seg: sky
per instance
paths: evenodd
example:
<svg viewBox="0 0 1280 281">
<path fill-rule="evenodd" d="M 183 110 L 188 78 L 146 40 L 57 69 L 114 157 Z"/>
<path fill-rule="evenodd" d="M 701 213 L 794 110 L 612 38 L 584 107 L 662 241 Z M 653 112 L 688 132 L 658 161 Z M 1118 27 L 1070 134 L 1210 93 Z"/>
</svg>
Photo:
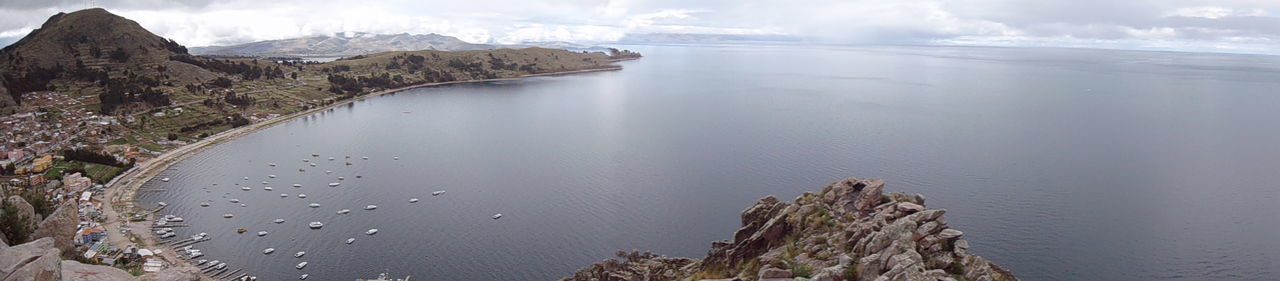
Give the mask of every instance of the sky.
<svg viewBox="0 0 1280 281">
<path fill-rule="evenodd" d="M 890 44 L 1078 47 L 1280 54 L 1280 0 L 803 0 L 449 0 L 391 0 L 385 1 L 293 0 L 0 0 L 0 45 L 8 45 L 40 26 L 51 14 L 78 10 L 93 5 L 134 20 L 153 32 L 188 46 L 222 45 L 314 35 L 361 32 L 374 33 L 435 33 L 454 36 L 469 42 L 508 44 L 537 41 L 564 41 L 595 44 L 613 42 L 630 33 L 675 33 L 792 35 L 817 44 Z"/>
</svg>

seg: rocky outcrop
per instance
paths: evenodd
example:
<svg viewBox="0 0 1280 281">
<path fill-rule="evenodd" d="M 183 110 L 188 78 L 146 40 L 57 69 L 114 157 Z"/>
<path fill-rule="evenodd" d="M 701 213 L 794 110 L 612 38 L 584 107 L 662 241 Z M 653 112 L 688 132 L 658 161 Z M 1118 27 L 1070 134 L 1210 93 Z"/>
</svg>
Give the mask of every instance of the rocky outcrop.
<svg viewBox="0 0 1280 281">
<path fill-rule="evenodd" d="M 75 246 L 73 241 L 79 220 L 76 206 L 72 200 L 66 203 L 62 204 L 44 220 L 40 221 L 36 230 L 32 235 L 32 239 L 38 239 L 48 237 L 54 239 L 54 246 L 67 255 L 74 255 Z"/>
<path fill-rule="evenodd" d="M 29 280 L 56 281 L 61 279 L 60 270 L 60 251 L 53 247 L 53 239 L 45 238 L 16 246 L 0 248 L 0 280 L 6 281 Z"/>
<path fill-rule="evenodd" d="M 1010 272 L 980 257 L 968 253 L 969 244 L 963 237 L 963 232 L 950 228 L 943 216 L 946 210 L 926 208 L 921 194 L 883 193 L 884 181 L 877 179 L 850 178 L 827 185 L 818 193 L 805 192 L 792 202 L 781 202 L 773 196 L 764 197 L 742 212 L 741 226 L 730 241 L 714 241 L 707 256 L 701 260 L 664 257 L 648 253 L 620 252 L 618 259 L 609 259 L 580 270 L 564 280 L 580 281 L 699 280 L 811 280 L 834 281 L 871 280 L 954 281 L 958 280 L 987 281 L 1017 280 Z"/>
<path fill-rule="evenodd" d="M 98 265 L 90 265 L 72 261 L 62 261 L 61 265 L 62 275 L 61 281 L 126 281 L 135 280 L 135 277 L 124 270 L 108 266 Z"/>
<path fill-rule="evenodd" d="M 25 216 L 30 223 L 30 227 L 35 227 L 37 222 L 39 222 L 39 218 L 36 213 L 34 207 L 21 197 L 16 195 L 14 195 L 5 199 L 7 204 L 11 204 L 17 206 L 19 217 Z M 20 240 L 15 242 L 21 242 Z"/>
<path fill-rule="evenodd" d="M 136 280 L 147 281 L 196 281 L 201 280 L 199 273 L 193 268 L 188 267 L 186 268 L 171 268 L 154 274 L 150 274 L 142 276 Z"/>
</svg>

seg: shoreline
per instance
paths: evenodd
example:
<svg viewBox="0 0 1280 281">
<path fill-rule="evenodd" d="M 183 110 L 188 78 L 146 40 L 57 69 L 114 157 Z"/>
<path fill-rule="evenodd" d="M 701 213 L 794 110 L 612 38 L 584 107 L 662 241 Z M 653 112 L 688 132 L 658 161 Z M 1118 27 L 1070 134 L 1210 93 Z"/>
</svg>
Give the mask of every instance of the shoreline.
<svg viewBox="0 0 1280 281">
<path fill-rule="evenodd" d="M 106 205 L 103 211 L 106 216 L 106 221 L 103 225 L 112 244 L 126 238 L 119 230 L 129 220 L 120 216 L 121 211 L 140 209 L 134 202 L 137 192 L 144 183 L 148 182 L 173 165 L 208 148 L 308 115 L 332 109 L 359 101 L 418 88 L 461 84 L 519 80 L 532 77 L 555 76 L 585 73 L 622 70 L 621 66 L 611 65 L 607 67 L 523 75 L 516 77 L 428 83 L 378 91 L 327 105 L 292 113 L 271 119 L 237 128 L 233 128 L 207 137 L 201 140 L 169 150 L 124 172 L 104 185 L 107 191 L 102 195 Z M 141 240 L 135 243 L 147 247 L 164 249 L 162 256 L 174 265 L 168 269 L 193 270 L 203 279 L 209 279 L 203 274 L 199 274 L 198 270 L 186 259 L 179 258 L 172 247 L 161 244 L 149 228 L 153 223 L 153 215 L 148 215 L 145 220 L 137 222 L 148 228 L 144 231 L 131 231 Z M 124 245 L 111 245 L 123 248 Z"/>
</svg>

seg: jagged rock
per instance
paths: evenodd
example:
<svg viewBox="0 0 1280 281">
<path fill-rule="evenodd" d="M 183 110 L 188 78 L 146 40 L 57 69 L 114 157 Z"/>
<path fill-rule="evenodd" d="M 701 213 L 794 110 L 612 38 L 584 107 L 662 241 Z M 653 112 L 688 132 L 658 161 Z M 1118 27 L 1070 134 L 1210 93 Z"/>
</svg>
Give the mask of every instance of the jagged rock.
<svg viewBox="0 0 1280 281">
<path fill-rule="evenodd" d="M 146 281 L 196 281 L 200 280 L 200 275 L 191 268 L 170 268 L 154 274 L 145 275 L 139 280 Z"/>
<path fill-rule="evenodd" d="M 125 271 L 120 269 L 108 266 L 84 264 L 79 262 L 64 259 L 61 263 L 61 281 L 130 281 L 136 279 L 132 275 Z"/>
<path fill-rule="evenodd" d="M 773 196 L 766 196 L 742 212 L 741 226 L 730 241 L 715 241 L 704 260 L 657 258 L 651 254 L 621 253 L 625 261 L 611 259 L 580 270 L 564 281 L 698 280 L 697 276 L 744 276 L 762 281 L 787 280 L 826 281 L 846 280 L 844 275 L 847 267 L 854 267 L 857 280 L 953 281 L 957 279 L 999 281 L 1017 280 L 1010 272 L 979 257 L 968 254 L 969 243 L 961 238 L 964 233 L 949 228 L 944 218 L 945 210 L 925 208 L 923 195 L 898 193 L 883 194 L 883 180 L 850 178 L 827 185 L 817 194 L 807 192 L 797 197 L 793 203 L 780 202 Z M 792 278 L 799 267 L 812 269 L 806 278 Z M 707 280 L 739 280 L 735 278 Z"/>
<path fill-rule="evenodd" d="M 9 281 L 24 281 L 28 280 L 45 281 L 56 281 L 61 279 L 60 270 L 60 251 L 54 248 L 52 239 L 46 238 L 28 243 L 6 248 L 0 254 L 0 275 L 5 276 L 0 280 Z"/>
<path fill-rule="evenodd" d="M 73 200 L 66 203 L 62 204 L 48 217 L 41 221 L 32 236 L 32 240 L 47 237 L 53 238 L 55 247 L 61 250 L 64 255 L 70 258 L 75 254 L 73 241 L 79 220 L 76 206 L 72 205 Z"/>
<path fill-rule="evenodd" d="M 6 199 L 6 203 L 16 205 L 19 212 L 19 215 L 27 217 L 31 227 L 35 227 L 38 222 L 39 222 L 39 218 L 35 212 L 34 207 L 31 205 L 21 197 L 16 195 L 12 195 Z"/>
<path fill-rule="evenodd" d="M 3 233 L 0 233 L 0 246 L 5 247 L 9 246 L 8 245 L 8 242 L 6 237 L 5 237 Z"/>
</svg>

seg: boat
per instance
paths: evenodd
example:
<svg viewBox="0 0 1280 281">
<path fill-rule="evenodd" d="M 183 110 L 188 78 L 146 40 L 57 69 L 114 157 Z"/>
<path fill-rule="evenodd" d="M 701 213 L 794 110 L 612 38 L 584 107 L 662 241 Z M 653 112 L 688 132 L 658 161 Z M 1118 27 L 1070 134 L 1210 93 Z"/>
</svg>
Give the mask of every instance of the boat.
<svg viewBox="0 0 1280 281">
<path fill-rule="evenodd" d="M 327 160 L 332 161 L 336 160 L 335 159 L 334 157 L 328 157 Z"/>
<path fill-rule="evenodd" d="M 195 261 L 194 265 L 202 265 L 208 262 L 208 260 L 206 259 L 202 259 Z"/>
<path fill-rule="evenodd" d="M 243 233 L 247 232 L 247 229 L 242 228 L 238 228 L 240 229 L 237 229 L 237 233 Z"/>
<path fill-rule="evenodd" d="M 309 263 L 305 262 L 298 263 L 295 267 L 300 270 L 301 269 L 302 269 Z"/>
<path fill-rule="evenodd" d="M 363 160 L 367 160 L 370 158 L 366 156 L 363 156 L 362 158 Z"/>
<path fill-rule="evenodd" d="M 307 274 L 302 274 L 299 279 L 302 280 L 304 280 L 308 278 L 310 276 Z"/>
<path fill-rule="evenodd" d="M 318 229 L 324 226 L 323 225 L 321 222 L 320 222 L 316 221 L 308 224 L 309 227 L 313 229 Z"/>
<path fill-rule="evenodd" d="M 229 200 L 231 203 L 240 203 L 240 200 L 237 198 L 233 198 Z"/>
<path fill-rule="evenodd" d="M 298 171 L 301 172 L 305 172 L 305 169 L 303 168 L 299 168 Z"/>
<path fill-rule="evenodd" d="M 245 204 L 240 204 L 241 207 L 247 207 L 247 205 Z"/>
<path fill-rule="evenodd" d="M 200 206 L 203 207 L 209 207 L 210 205 L 211 204 L 207 202 L 204 202 L 200 203 Z"/>
<path fill-rule="evenodd" d="M 319 154 L 312 153 L 314 154 L 310 155 L 313 157 L 319 157 Z"/>
<path fill-rule="evenodd" d="M 326 170 L 325 172 L 326 174 L 330 174 L 333 172 L 330 170 Z"/>
<path fill-rule="evenodd" d="M 338 180 L 344 180 L 345 178 L 341 176 L 337 177 Z"/>
<path fill-rule="evenodd" d="M 265 254 L 270 254 L 274 252 L 276 250 L 273 248 L 267 248 L 263 250 L 264 255 Z"/>
<path fill-rule="evenodd" d="M 366 210 L 373 210 L 377 208 L 377 206 L 375 205 L 369 205 L 364 208 Z"/>
<path fill-rule="evenodd" d="M 320 204 L 316 203 L 310 203 L 308 206 L 312 208 L 316 208 L 320 207 Z"/>
<path fill-rule="evenodd" d="M 339 214 L 346 214 L 350 212 L 350 210 L 348 209 L 343 209 L 336 212 Z"/>
<path fill-rule="evenodd" d="M 265 236 L 269 233 L 266 231 L 260 231 L 256 233 L 258 234 L 256 235 L 261 236 Z"/>
<path fill-rule="evenodd" d="M 345 162 L 345 165 L 348 166 L 352 165 L 352 163 L 350 162 Z"/>
<path fill-rule="evenodd" d="M 417 198 L 410 198 L 409 201 L 411 203 L 415 203 L 419 202 L 419 199 Z"/>
<path fill-rule="evenodd" d="M 243 180 L 249 180 L 249 177 L 243 177 Z"/>
<path fill-rule="evenodd" d="M 374 228 L 376 229 L 370 229 L 366 231 L 366 234 L 369 235 L 373 235 L 377 233 L 378 231 L 378 229 Z"/>
<path fill-rule="evenodd" d="M 251 188 L 247 186 L 245 186 L 243 187 L 240 188 L 244 191 L 248 191 L 252 189 Z"/>
<path fill-rule="evenodd" d="M 288 197 L 288 195 L 289 194 L 284 193 L 280 194 L 280 197 Z"/>
<path fill-rule="evenodd" d="M 275 178 L 278 177 L 274 174 L 269 174 L 268 177 L 271 178 Z"/>
<path fill-rule="evenodd" d="M 309 159 L 304 159 L 306 158 L 302 159 L 302 162 L 309 162 Z"/>
<path fill-rule="evenodd" d="M 345 243 L 347 244 L 351 244 L 356 240 L 353 238 L 348 238 Z"/>
<path fill-rule="evenodd" d="M 296 188 L 301 187 L 301 184 L 295 184 L 297 183 L 291 185 Z"/>
<path fill-rule="evenodd" d="M 498 219 L 502 217 L 502 214 L 500 213 L 498 213 L 494 215 L 493 214 L 492 219 Z"/>
<path fill-rule="evenodd" d="M 162 182 L 166 182 L 170 181 L 170 178 L 166 177 L 161 179 Z"/>
<path fill-rule="evenodd" d="M 233 214 L 227 213 L 228 214 L 224 214 L 223 217 L 226 218 L 232 218 L 233 216 Z"/>
<path fill-rule="evenodd" d="M 160 236 L 160 238 L 170 238 L 176 236 L 176 233 L 170 232 L 169 232 Z"/>
<path fill-rule="evenodd" d="M 157 202 L 157 205 L 160 207 L 166 207 L 168 204 L 165 202 Z"/>
<path fill-rule="evenodd" d="M 304 251 L 300 251 L 294 254 L 295 259 L 296 258 L 300 258 L 306 254 L 306 252 Z"/>
<path fill-rule="evenodd" d="M 434 196 L 438 196 L 443 194 L 447 191 L 443 190 L 439 190 L 439 191 L 432 192 L 433 197 Z"/>
<path fill-rule="evenodd" d="M 392 160 L 399 160 L 399 157 L 397 156 L 392 158 L 394 159 Z"/>
<path fill-rule="evenodd" d="M 328 184 L 331 187 L 335 187 L 340 185 L 341 184 L 336 182 L 332 182 Z"/>
<path fill-rule="evenodd" d="M 356 179 L 357 177 L 358 179 L 363 177 L 360 175 L 356 175 Z"/>
<path fill-rule="evenodd" d="M 189 254 L 189 258 L 197 258 L 203 256 L 203 253 L 198 250 L 194 250 Z"/>
<path fill-rule="evenodd" d="M 168 220 L 168 221 L 173 222 L 182 222 L 185 220 L 181 217 L 174 217 L 169 219 Z"/>
<path fill-rule="evenodd" d="M 278 218 L 274 220 L 273 223 L 278 223 L 276 224 L 284 223 L 285 221 L 285 220 L 281 218 Z"/>
<path fill-rule="evenodd" d="M 220 270 L 224 269 L 228 266 L 227 265 L 226 263 L 220 263 L 214 267 L 215 269 Z"/>
<path fill-rule="evenodd" d="M 273 162 L 274 163 L 268 163 L 269 166 L 273 167 L 277 166 L 277 164 Z"/>
<path fill-rule="evenodd" d="M 262 180 L 261 184 L 265 185 L 269 183 L 267 181 L 263 181 Z"/>
<path fill-rule="evenodd" d="M 263 188 L 265 189 L 263 190 L 268 191 L 272 191 L 273 189 L 272 187 L 268 186 Z"/>
<path fill-rule="evenodd" d="M 314 167 L 318 166 L 314 163 L 309 163 L 309 166 Z"/>
<path fill-rule="evenodd" d="M 206 265 L 212 266 L 208 268 L 211 268 L 216 265 L 221 261 L 218 260 L 211 260 L 213 261 L 209 261 Z"/>
<path fill-rule="evenodd" d="M 305 198 L 308 196 L 305 194 L 300 194 L 302 193 L 298 194 L 298 198 Z"/>
</svg>

